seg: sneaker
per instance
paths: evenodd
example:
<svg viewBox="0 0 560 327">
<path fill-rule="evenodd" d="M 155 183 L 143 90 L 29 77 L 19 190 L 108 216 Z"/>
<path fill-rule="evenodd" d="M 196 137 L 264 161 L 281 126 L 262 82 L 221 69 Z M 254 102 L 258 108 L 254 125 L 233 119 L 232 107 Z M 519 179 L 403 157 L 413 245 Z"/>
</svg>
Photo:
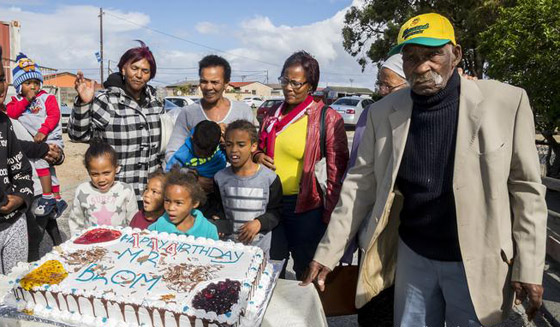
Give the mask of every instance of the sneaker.
<svg viewBox="0 0 560 327">
<path fill-rule="evenodd" d="M 56 199 L 52 198 L 49 199 L 41 197 L 38 201 L 38 203 L 36 208 L 33 213 L 37 216 L 48 216 L 57 206 Z"/>
<path fill-rule="evenodd" d="M 56 213 L 54 217 L 55 219 L 60 217 L 63 213 L 68 207 L 68 205 L 66 201 L 62 199 L 58 199 L 60 200 L 56 200 Z"/>
</svg>

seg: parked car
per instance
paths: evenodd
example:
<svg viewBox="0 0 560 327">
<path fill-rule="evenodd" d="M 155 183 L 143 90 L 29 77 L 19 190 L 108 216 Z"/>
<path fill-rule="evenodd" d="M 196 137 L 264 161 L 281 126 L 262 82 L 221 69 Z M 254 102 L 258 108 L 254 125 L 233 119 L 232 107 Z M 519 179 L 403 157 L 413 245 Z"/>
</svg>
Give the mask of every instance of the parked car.
<svg viewBox="0 0 560 327">
<path fill-rule="evenodd" d="M 62 130 L 63 132 L 67 132 L 68 124 L 69 119 L 71 114 L 72 109 L 68 106 L 65 104 L 61 104 L 60 107 L 61 117 L 61 121 L 60 119 Z"/>
<path fill-rule="evenodd" d="M 344 121 L 345 125 L 356 125 L 357 122 L 364 108 L 374 103 L 373 99 L 358 97 L 341 97 L 331 104 L 331 108 L 337 111 L 342 117 Z"/>
<path fill-rule="evenodd" d="M 171 101 L 166 98 L 165 100 L 164 98 L 164 104 L 165 114 L 169 114 L 169 116 L 173 118 L 173 121 L 175 121 L 178 116 L 180 112 L 182 107 L 178 106 Z"/>
<path fill-rule="evenodd" d="M 264 101 L 262 98 L 258 97 L 247 97 L 242 100 L 246 103 L 246 104 L 253 108 L 256 108 L 260 106 Z"/>
<path fill-rule="evenodd" d="M 269 109 L 275 105 L 280 103 L 285 100 L 283 99 L 285 98 L 272 98 L 274 99 L 269 99 L 264 101 L 258 108 L 256 114 L 257 120 L 259 123 L 261 126 L 264 115 L 268 109 Z"/>
<path fill-rule="evenodd" d="M 179 107 L 185 107 L 194 103 L 195 103 L 191 98 L 184 96 L 169 96 L 164 99 L 168 101 Z"/>
</svg>

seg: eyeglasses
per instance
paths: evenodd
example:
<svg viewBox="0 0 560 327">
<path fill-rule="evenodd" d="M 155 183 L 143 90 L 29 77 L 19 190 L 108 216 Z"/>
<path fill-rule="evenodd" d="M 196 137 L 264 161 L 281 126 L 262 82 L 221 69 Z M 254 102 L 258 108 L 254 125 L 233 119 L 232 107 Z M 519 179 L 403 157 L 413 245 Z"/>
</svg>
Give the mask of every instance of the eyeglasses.
<svg viewBox="0 0 560 327">
<path fill-rule="evenodd" d="M 407 84 L 407 82 L 404 82 L 395 86 L 390 86 L 386 84 L 378 82 L 377 81 L 376 86 L 379 91 L 383 91 L 389 93 L 390 93 L 394 90 L 402 86 Z"/>
<path fill-rule="evenodd" d="M 278 80 L 283 88 L 284 87 L 288 85 L 289 85 L 294 89 L 298 89 L 302 87 L 304 85 L 308 83 L 307 81 L 303 82 L 293 81 L 295 80 L 290 80 L 287 78 L 283 76 L 282 76 L 278 78 Z"/>
</svg>

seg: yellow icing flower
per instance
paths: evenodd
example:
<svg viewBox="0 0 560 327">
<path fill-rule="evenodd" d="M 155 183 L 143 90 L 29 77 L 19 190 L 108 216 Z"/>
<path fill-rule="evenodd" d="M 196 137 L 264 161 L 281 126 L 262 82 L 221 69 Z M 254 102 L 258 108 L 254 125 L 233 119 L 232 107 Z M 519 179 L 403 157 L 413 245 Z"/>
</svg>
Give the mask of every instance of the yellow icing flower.
<svg viewBox="0 0 560 327">
<path fill-rule="evenodd" d="M 28 291 L 36 286 L 41 286 L 47 284 L 51 285 L 58 284 L 62 281 L 68 276 L 68 272 L 64 268 L 61 262 L 54 260 L 48 260 L 40 266 L 29 273 L 19 281 L 22 288 Z"/>
</svg>

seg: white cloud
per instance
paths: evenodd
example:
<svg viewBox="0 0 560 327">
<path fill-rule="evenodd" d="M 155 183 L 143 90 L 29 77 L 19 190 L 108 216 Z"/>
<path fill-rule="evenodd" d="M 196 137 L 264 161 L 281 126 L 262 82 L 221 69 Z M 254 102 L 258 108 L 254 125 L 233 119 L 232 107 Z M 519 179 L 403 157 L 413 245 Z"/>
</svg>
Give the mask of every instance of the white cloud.
<svg viewBox="0 0 560 327">
<path fill-rule="evenodd" d="M 99 49 L 99 8 L 91 6 L 60 6 L 52 13 L 33 12 L 27 9 L 15 8 L 4 8 L 0 7 L 0 11 L 7 20 L 16 20 L 20 22 L 21 51 L 41 65 L 56 68 L 73 68 L 69 71 L 74 71 L 78 68 L 99 67 L 94 55 Z M 134 45 L 133 40 L 138 38 L 138 33 L 129 34 L 141 28 L 123 20 L 123 18 L 141 25 L 150 24 L 149 16 L 136 12 L 124 12 L 116 10 L 107 9 L 104 18 L 104 48 L 105 58 L 118 60 L 123 51 Z M 99 75 L 97 71 L 86 71 L 86 74 L 90 73 Z M 109 15 L 118 15 L 119 19 Z"/>
<path fill-rule="evenodd" d="M 258 16 L 242 22 L 236 36 L 243 46 L 228 52 L 241 57 L 228 56 L 238 69 L 249 69 L 256 67 L 261 67 L 269 70 L 270 81 L 275 82 L 280 72 L 280 68 L 287 57 L 298 50 L 304 50 L 312 54 L 319 62 L 322 73 L 320 85 L 346 85 L 363 86 L 373 88 L 377 68 L 369 67 L 361 74 L 361 68 L 357 63 L 356 59 L 347 53 L 342 46 L 343 39 L 341 31 L 344 24 L 344 17 L 346 9 L 337 12 L 332 18 L 306 25 L 298 26 L 275 25 L 268 17 Z M 246 60 L 243 56 L 278 65 L 276 67 L 270 67 L 254 61 Z"/>
<path fill-rule="evenodd" d="M 201 34 L 217 34 L 221 31 L 221 26 L 218 25 L 210 22 L 200 22 L 195 25 L 195 29 Z"/>
<path fill-rule="evenodd" d="M 341 10 L 332 17 L 312 24 L 297 26 L 275 25 L 271 19 L 265 16 L 257 16 L 242 22 L 237 26 L 228 26 L 234 33 L 230 34 L 239 45 L 233 49 L 224 49 L 227 53 L 217 53 L 229 59 L 233 67 L 232 80 L 241 80 L 241 75 L 247 75 L 246 80 L 254 79 L 264 82 L 267 70 L 270 83 L 276 83 L 284 60 L 295 51 L 306 50 L 317 58 L 322 72 L 320 86 L 331 85 L 350 85 L 351 78 L 354 86 L 360 85 L 373 88 L 376 68 L 369 66 L 364 74 L 354 58 L 343 49 L 341 30 L 343 26 L 345 10 Z M 50 13 L 33 12 L 31 8 L 13 9 L 0 5 L 4 20 L 19 20 L 21 24 L 21 50 L 41 65 L 56 68 L 72 68 L 62 70 L 74 72 L 78 69 L 91 68 L 84 73 L 93 78 L 99 79 L 99 66 L 93 54 L 99 50 L 99 8 L 92 6 L 60 6 Z M 150 25 L 150 18 L 146 13 L 108 9 L 104 9 L 104 45 L 105 59 L 112 59 L 111 66 L 115 67 L 118 60 L 124 51 L 138 44 L 132 41 L 140 38 L 148 44 L 154 53 L 159 68 L 155 80 L 156 82 L 171 83 L 179 80 L 197 78 L 197 63 L 203 56 L 214 51 L 190 45 L 140 27 Z M 208 33 L 214 30 L 223 30 L 227 26 L 206 22 L 201 22 L 195 26 L 198 33 Z M 188 32 L 182 29 L 186 35 L 172 34 L 189 39 Z"/>
</svg>

